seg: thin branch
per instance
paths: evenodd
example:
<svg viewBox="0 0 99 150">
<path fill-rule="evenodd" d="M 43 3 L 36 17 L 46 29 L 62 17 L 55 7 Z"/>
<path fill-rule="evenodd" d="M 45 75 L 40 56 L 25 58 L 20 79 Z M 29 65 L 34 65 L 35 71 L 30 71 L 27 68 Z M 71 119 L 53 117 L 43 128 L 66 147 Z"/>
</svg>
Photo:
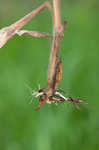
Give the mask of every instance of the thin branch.
<svg viewBox="0 0 99 150">
<path fill-rule="evenodd" d="M 17 29 L 16 34 L 20 35 L 18 36 L 26 35 L 34 37 L 52 37 L 52 35 L 42 32 L 36 31 L 22 30 L 18 30 Z"/>
<path fill-rule="evenodd" d="M 20 29 L 28 22 L 34 17 L 37 15 L 35 14 L 37 14 L 42 10 L 47 7 L 49 8 L 52 14 L 53 14 L 53 12 L 50 4 L 48 1 L 46 2 L 36 9 L 34 10 L 30 13 L 25 16 L 24 17 L 13 24 L 0 30 L 0 48 L 3 47 L 3 46 L 8 40 L 10 38 L 15 34 L 16 34 L 16 31 Z"/>
<path fill-rule="evenodd" d="M 12 29 L 17 30 L 19 30 L 21 28 L 34 17 L 41 11 L 45 8 L 48 7 L 52 14 L 52 9 L 50 4 L 47 0 L 46 2 L 42 4 L 42 5 L 31 12 L 24 17 L 13 24 L 11 25 Z"/>
<path fill-rule="evenodd" d="M 62 25 L 61 26 L 60 16 L 59 1 L 57 0 L 53 0 L 54 14 L 55 18 L 54 16 L 55 20 L 54 21 L 53 32 L 53 36 L 51 46 L 50 57 L 48 71 L 48 88 L 50 92 L 49 93 L 48 91 L 49 95 L 52 95 L 54 89 L 55 91 L 55 87 L 56 81 L 55 77 L 57 66 L 57 64 L 60 60 L 59 56 L 58 58 L 58 53 L 60 45 L 60 43 L 64 34 L 65 28 L 66 23 L 65 23 Z"/>
<path fill-rule="evenodd" d="M 59 4 L 59 0 L 53 0 L 54 14 L 54 19 L 55 17 L 54 23 L 54 27 L 55 29 L 53 30 L 57 30 L 59 32 L 60 27 L 61 29 L 61 22 L 60 11 Z"/>
</svg>

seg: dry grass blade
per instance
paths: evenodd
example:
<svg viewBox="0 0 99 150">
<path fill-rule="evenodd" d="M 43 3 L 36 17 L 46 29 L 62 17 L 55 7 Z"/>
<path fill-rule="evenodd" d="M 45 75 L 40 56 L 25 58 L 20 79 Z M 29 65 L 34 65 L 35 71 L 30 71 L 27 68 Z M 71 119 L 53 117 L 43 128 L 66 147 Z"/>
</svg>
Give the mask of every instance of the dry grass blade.
<svg viewBox="0 0 99 150">
<path fill-rule="evenodd" d="M 34 37 L 39 37 L 37 38 L 42 37 L 53 37 L 49 34 L 37 31 L 33 31 L 25 30 L 19 30 L 15 32 L 17 33 L 16 34 L 20 35 L 18 36 L 26 35 Z"/>
<path fill-rule="evenodd" d="M 27 23 L 34 17 L 37 15 L 35 14 L 37 14 L 45 8 L 48 7 L 50 10 L 52 14 L 52 9 L 50 3 L 48 2 L 46 2 L 44 3 L 39 7 L 28 14 L 21 19 L 16 22 L 13 24 L 0 30 L 0 48 L 3 47 L 3 46 L 8 40 L 9 39 L 19 31 L 17 30 L 19 30 Z"/>
</svg>

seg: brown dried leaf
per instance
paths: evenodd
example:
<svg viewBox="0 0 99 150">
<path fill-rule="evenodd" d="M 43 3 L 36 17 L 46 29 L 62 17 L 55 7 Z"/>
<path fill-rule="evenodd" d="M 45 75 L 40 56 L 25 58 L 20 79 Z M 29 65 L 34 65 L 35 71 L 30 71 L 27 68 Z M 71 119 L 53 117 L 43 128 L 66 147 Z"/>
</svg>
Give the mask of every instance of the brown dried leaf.
<svg viewBox="0 0 99 150">
<path fill-rule="evenodd" d="M 62 77 L 62 63 L 60 59 L 60 58 L 57 57 L 56 71 L 56 73 L 55 77 L 56 75 L 55 80 L 55 90 L 57 88 L 59 84 Z"/>
<path fill-rule="evenodd" d="M 18 36 L 25 35 L 26 35 L 34 37 L 53 37 L 49 34 L 37 31 L 33 31 L 25 30 L 18 30 L 17 32 L 16 30 L 16 34 L 20 35 Z"/>
<path fill-rule="evenodd" d="M 47 7 L 50 9 L 50 10 L 52 14 L 52 9 L 50 4 L 47 0 L 47 2 L 43 3 L 41 6 L 34 10 L 29 13 L 17 21 L 13 24 L 0 30 L 0 48 L 3 47 L 3 46 L 8 40 L 10 38 L 15 34 L 19 31 L 17 30 L 19 30 L 28 22 L 34 17 L 35 17 L 36 13 L 37 14 L 42 10 Z M 31 33 L 26 33 L 29 34 Z M 32 37 L 32 32 L 31 35 Z"/>
</svg>

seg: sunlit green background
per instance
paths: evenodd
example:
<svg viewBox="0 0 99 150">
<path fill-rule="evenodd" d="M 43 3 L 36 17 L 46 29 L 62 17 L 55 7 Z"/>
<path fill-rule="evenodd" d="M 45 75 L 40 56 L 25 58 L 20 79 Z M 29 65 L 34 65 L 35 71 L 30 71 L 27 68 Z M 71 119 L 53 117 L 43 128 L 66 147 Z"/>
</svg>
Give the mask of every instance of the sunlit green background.
<svg viewBox="0 0 99 150">
<path fill-rule="evenodd" d="M 39 100 L 34 98 L 31 95 L 32 89 L 37 90 L 39 83 L 41 87 L 46 87 L 47 77 L 47 70 L 49 58 L 50 43 L 50 39 L 46 38 L 38 39 L 24 36 L 20 37 L 16 35 L 8 41 L 8 42 L 4 47 L 0 49 L 0 150 L 70 150 L 99 150 L 99 78 L 99 9 L 99 0 L 60 0 L 60 2 L 62 21 L 66 20 L 68 23 L 59 53 L 63 63 L 63 76 L 60 84 L 60 88 L 65 90 L 70 95 L 74 97 L 80 97 L 89 103 L 86 107 L 81 106 L 81 112 L 74 108 L 72 104 L 68 103 L 63 104 L 59 104 L 59 106 L 44 104 L 40 110 L 36 112 L 35 109 Z M 10 25 L 37 7 L 45 1 L 43 0 L 0 0 L 0 28 Z M 23 29 L 29 29 L 52 33 L 51 15 L 47 9 L 45 9 L 27 24 Z"/>
</svg>

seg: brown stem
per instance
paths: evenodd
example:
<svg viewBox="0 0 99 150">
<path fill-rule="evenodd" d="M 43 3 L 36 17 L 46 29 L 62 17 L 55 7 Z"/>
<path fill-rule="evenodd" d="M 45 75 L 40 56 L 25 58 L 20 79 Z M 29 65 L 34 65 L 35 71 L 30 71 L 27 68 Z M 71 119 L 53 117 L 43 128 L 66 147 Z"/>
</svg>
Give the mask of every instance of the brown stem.
<svg viewBox="0 0 99 150">
<path fill-rule="evenodd" d="M 59 4 L 59 0 L 53 0 L 54 14 L 54 30 L 60 31 L 59 30 L 61 27 L 61 22 L 60 11 Z"/>
<path fill-rule="evenodd" d="M 48 70 L 48 90 L 49 96 L 53 94 L 55 89 L 56 80 L 55 75 L 56 77 L 57 62 L 59 61 L 58 54 L 59 49 L 61 40 L 63 36 L 65 27 L 65 22 L 62 26 L 61 24 L 60 17 L 59 0 L 53 0 L 54 16 L 54 21 L 53 32 L 53 36 L 51 45 L 50 58 Z"/>
<path fill-rule="evenodd" d="M 34 10 L 30 13 L 25 16 L 24 17 L 13 24 L 0 30 L 0 48 L 7 42 L 9 38 L 11 38 L 15 33 L 16 35 L 16 31 L 20 29 L 28 22 L 38 13 L 42 10 L 47 7 L 49 8 L 52 14 L 53 17 L 53 11 L 49 2 L 48 1 L 46 2 L 36 9 Z"/>
<path fill-rule="evenodd" d="M 47 0 L 46 2 L 42 4 L 42 5 L 31 12 L 24 17 L 13 24 L 12 23 L 11 27 L 18 30 L 21 28 L 34 17 L 37 15 L 35 14 L 37 14 L 45 8 L 48 7 L 52 13 L 52 9 L 50 4 Z"/>
<path fill-rule="evenodd" d="M 17 33 L 16 34 L 20 35 L 18 36 L 26 35 L 34 37 L 39 37 L 37 38 L 42 37 L 51 37 L 53 36 L 47 33 L 36 31 L 23 30 L 19 30 L 15 32 Z"/>
</svg>

